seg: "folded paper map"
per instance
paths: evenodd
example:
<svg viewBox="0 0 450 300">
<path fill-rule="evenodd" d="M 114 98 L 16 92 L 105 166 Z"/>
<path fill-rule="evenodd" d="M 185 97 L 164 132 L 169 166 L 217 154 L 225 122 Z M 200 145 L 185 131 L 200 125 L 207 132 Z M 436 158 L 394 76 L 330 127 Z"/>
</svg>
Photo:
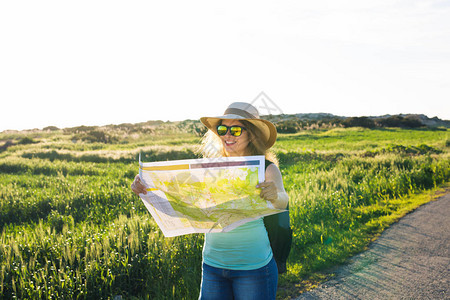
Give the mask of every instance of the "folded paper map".
<svg viewBox="0 0 450 300">
<path fill-rule="evenodd" d="M 264 181 L 265 163 L 265 156 L 247 156 L 243 157 L 234 157 L 203 159 L 194 159 L 160 162 L 152 162 L 146 163 L 139 160 L 140 166 L 140 177 L 147 187 L 147 195 L 139 194 L 142 200 L 149 211 L 166 237 L 170 237 L 194 233 L 201 233 L 229 231 L 245 223 L 261 217 L 285 211 L 283 210 L 275 209 L 270 202 L 262 199 L 259 195 L 260 189 L 256 188 L 257 184 Z"/>
</svg>

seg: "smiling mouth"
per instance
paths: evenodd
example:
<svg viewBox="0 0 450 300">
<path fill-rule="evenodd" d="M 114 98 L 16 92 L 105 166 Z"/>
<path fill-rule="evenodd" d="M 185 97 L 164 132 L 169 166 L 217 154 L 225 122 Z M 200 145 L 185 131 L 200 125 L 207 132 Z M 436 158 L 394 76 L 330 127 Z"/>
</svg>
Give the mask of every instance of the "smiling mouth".
<svg viewBox="0 0 450 300">
<path fill-rule="evenodd" d="M 225 141 L 225 144 L 228 146 L 236 144 L 236 142 L 230 141 Z"/>
</svg>

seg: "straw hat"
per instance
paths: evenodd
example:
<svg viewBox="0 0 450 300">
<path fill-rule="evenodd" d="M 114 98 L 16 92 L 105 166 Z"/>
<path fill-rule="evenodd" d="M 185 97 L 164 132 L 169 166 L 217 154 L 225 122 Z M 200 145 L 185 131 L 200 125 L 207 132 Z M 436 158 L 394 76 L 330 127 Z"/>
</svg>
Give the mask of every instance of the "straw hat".
<svg viewBox="0 0 450 300">
<path fill-rule="evenodd" d="M 248 103 L 242 102 L 235 102 L 230 104 L 222 116 L 212 117 L 203 117 L 199 119 L 204 125 L 217 134 L 216 128 L 219 124 L 221 120 L 228 119 L 245 120 L 250 122 L 258 128 L 264 136 L 267 149 L 271 147 L 275 142 L 277 136 L 277 132 L 275 126 L 269 121 L 261 119 L 260 118 L 258 111 L 254 106 Z"/>
</svg>

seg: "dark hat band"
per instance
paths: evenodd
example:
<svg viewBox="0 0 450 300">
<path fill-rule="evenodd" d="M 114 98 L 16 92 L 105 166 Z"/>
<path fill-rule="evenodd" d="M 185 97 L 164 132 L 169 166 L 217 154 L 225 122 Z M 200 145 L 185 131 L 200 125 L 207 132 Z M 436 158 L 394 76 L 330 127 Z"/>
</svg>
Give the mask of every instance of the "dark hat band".
<svg viewBox="0 0 450 300">
<path fill-rule="evenodd" d="M 229 108 L 225 111 L 225 115 L 229 114 L 233 114 L 241 116 L 247 118 L 254 119 L 258 119 L 257 117 L 244 110 L 239 109 L 235 108 Z"/>
</svg>

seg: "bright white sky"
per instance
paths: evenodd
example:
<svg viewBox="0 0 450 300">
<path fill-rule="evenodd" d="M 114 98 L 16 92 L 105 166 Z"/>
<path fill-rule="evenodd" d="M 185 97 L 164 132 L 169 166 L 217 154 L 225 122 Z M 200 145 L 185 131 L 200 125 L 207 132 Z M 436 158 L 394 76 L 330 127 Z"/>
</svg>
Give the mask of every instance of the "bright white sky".
<svg viewBox="0 0 450 300">
<path fill-rule="evenodd" d="M 229 103 L 236 101 L 252 102 L 262 90 L 284 114 L 325 112 L 343 116 L 361 116 L 406 113 L 419 113 L 450 120 L 450 0 L 415 0 L 243 1 L 106 1 L 86 0 L 25 1 L 0 1 L 0 130 L 40 128 L 51 125 L 61 127 L 131 123 L 153 120 L 182 120 L 222 114 Z"/>
</svg>

